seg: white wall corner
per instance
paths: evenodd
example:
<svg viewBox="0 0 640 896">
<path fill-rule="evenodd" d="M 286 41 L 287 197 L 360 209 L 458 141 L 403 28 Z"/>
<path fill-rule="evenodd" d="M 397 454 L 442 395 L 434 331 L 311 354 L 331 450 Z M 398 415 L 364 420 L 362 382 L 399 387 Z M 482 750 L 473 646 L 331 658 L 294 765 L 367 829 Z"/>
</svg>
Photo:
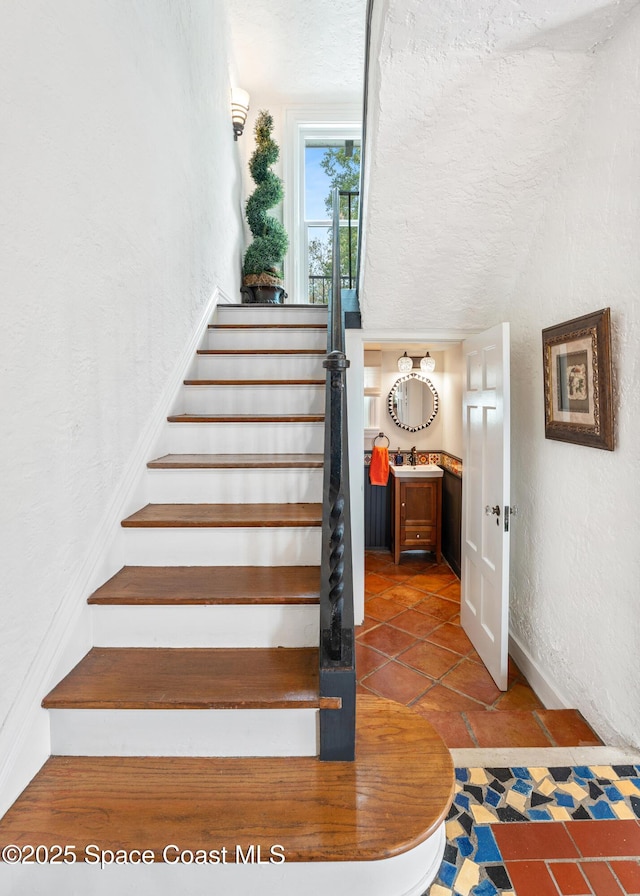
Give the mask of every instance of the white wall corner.
<svg viewBox="0 0 640 896">
<path fill-rule="evenodd" d="M 554 680 L 549 670 L 540 667 L 514 633 L 510 630 L 509 637 L 509 654 L 525 677 L 535 693 L 546 709 L 565 709 L 572 708 L 573 704 L 564 694 L 558 684 Z"/>
<path fill-rule="evenodd" d="M 195 351 L 204 338 L 217 304 L 231 304 L 230 299 L 217 286 L 198 319 L 189 342 L 181 353 L 149 419 L 149 423 L 141 433 L 121 479 L 77 575 L 67 589 L 16 700 L 0 733 L 0 757 L 4 757 L 0 769 L 0 817 L 4 814 L 50 755 L 50 735 L 48 713 L 41 708 L 41 701 L 53 686 L 77 664 L 93 644 L 91 616 L 87 602 L 88 596 L 122 566 L 121 519 L 146 502 L 146 462 L 162 451 L 161 441 L 167 417 L 175 403 Z"/>
</svg>

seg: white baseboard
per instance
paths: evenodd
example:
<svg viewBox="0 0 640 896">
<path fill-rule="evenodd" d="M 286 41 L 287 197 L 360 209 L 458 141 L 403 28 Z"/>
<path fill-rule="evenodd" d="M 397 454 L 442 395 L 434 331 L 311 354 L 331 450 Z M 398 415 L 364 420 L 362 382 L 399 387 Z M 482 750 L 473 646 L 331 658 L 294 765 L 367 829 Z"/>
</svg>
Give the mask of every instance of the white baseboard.
<svg viewBox="0 0 640 896">
<path fill-rule="evenodd" d="M 552 679 L 547 670 L 541 668 L 514 634 L 510 631 L 509 638 L 509 653 L 520 670 L 524 675 L 536 695 L 547 709 L 567 709 L 572 708 L 572 702 L 563 694 L 561 689 L 556 682 Z"/>
<path fill-rule="evenodd" d="M 41 701 L 54 684 L 72 668 L 91 647 L 91 617 L 86 601 L 91 592 L 117 571 L 121 563 L 120 521 L 136 509 L 145 490 L 146 463 L 157 448 L 167 417 L 217 304 L 231 302 L 217 287 L 203 309 L 189 342 L 179 357 L 150 417 L 150 422 L 142 432 L 126 466 L 119 486 L 106 510 L 82 565 L 63 596 L 61 603 L 0 733 L 0 817 L 4 814 L 50 755 L 50 736 L 48 716 L 40 707 Z"/>
</svg>

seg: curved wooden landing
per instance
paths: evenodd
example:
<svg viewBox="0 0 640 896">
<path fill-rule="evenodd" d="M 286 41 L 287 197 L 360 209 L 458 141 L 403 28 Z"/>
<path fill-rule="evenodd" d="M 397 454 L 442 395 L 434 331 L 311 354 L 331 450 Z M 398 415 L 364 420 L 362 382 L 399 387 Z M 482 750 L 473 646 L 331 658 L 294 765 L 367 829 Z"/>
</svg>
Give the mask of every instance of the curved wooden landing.
<svg viewBox="0 0 640 896">
<path fill-rule="evenodd" d="M 403 706 L 374 697 L 358 697 L 357 759 L 352 763 L 324 763 L 310 757 L 264 758 L 131 758 L 51 757 L 0 823 L 0 843 L 74 844 L 80 861 L 86 844 L 100 844 L 101 849 L 152 849 L 158 863 L 167 844 L 178 844 L 186 850 L 229 848 L 228 862 L 234 862 L 235 844 L 260 846 L 264 857 L 274 844 L 282 844 L 287 863 L 367 862 L 400 856 L 438 838 L 454 792 L 453 762 L 441 739 L 427 721 Z"/>
</svg>

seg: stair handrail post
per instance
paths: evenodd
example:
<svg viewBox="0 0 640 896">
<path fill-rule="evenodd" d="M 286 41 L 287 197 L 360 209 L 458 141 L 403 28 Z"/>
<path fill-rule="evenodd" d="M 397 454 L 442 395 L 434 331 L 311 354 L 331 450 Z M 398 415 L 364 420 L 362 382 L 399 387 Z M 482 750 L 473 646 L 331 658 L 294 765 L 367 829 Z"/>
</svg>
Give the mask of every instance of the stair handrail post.
<svg viewBox="0 0 640 896">
<path fill-rule="evenodd" d="M 333 192 L 333 220 L 332 287 L 330 297 L 327 354 L 323 363 L 326 370 L 325 448 L 324 459 L 323 518 L 320 608 L 320 760 L 351 761 L 355 758 L 355 671 L 353 581 L 352 577 L 346 388 L 346 372 L 350 363 L 344 351 L 344 325 L 341 300 L 340 243 L 340 192 L 336 187 Z M 322 708 L 322 701 L 328 698 L 338 701 L 339 708 Z"/>
</svg>

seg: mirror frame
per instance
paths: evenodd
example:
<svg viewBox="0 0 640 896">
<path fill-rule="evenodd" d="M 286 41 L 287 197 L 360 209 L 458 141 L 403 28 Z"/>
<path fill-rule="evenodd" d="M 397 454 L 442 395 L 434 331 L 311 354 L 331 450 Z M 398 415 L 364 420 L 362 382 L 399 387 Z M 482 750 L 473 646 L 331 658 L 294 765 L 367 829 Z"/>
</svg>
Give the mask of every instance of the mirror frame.
<svg viewBox="0 0 640 896">
<path fill-rule="evenodd" d="M 402 429 L 409 432 L 416 432 L 426 428 L 432 423 L 438 413 L 439 403 L 439 398 L 436 390 L 432 383 L 428 378 L 421 374 L 416 372 L 411 372 L 397 379 L 389 393 L 388 398 L 388 411 L 395 424 Z M 393 399 L 400 385 L 405 382 L 412 379 L 415 379 L 427 385 L 433 394 L 434 404 L 434 408 L 432 413 L 428 420 L 417 426 L 410 426 L 400 421 L 395 412 L 393 406 Z"/>
</svg>

